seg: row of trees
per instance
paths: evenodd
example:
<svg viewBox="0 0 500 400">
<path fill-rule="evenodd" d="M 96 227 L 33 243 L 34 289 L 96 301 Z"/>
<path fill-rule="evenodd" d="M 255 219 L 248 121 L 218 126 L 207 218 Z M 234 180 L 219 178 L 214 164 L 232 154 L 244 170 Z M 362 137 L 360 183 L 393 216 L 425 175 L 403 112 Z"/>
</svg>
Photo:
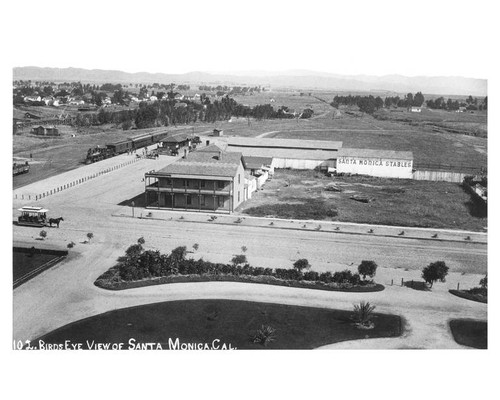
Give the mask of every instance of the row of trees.
<svg viewBox="0 0 500 400">
<path fill-rule="evenodd" d="M 138 108 L 133 110 L 111 111 L 104 109 L 93 115 L 89 114 L 80 116 L 80 121 L 86 124 L 92 119 L 92 124 L 120 123 L 130 127 L 132 123 L 138 128 L 144 128 L 195 123 L 199 121 L 211 123 L 223 120 L 228 120 L 232 117 L 254 118 L 258 120 L 281 118 L 293 118 L 294 114 L 290 113 L 288 108 L 283 106 L 276 110 L 269 104 L 251 107 L 240 104 L 232 98 L 226 96 L 221 99 L 212 102 L 207 97 L 203 97 L 201 102 L 194 102 L 186 100 L 180 101 L 169 99 L 150 103 L 141 101 Z M 311 117 L 312 113 L 306 113 L 305 117 Z"/>
<path fill-rule="evenodd" d="M 367 96 L 361 96 L 357 95 L 355 96 L 350 95 L 344 96 L 340 96 L 336 95 L 334 98 L 332 103 L 329 103 L 334 107 L 338 109 L 339 105 L 358 106 L 361 111 L 370 114 L 384 106 L 384 102 L 380 96 L 375 97 L 371 95 Z"/>
<path fill-rule="evenodd" d="M 433 100 L 428 100 L 426 103 L 427 107 L 433 109 L 439 109 L 450 110 L 452 111 L 457 110 L 461 107 L 465 107 L 469 110 L 487 110 L 487 96 L 483 99 L 482 103 L 478 104 L 478 99 L 470 96 L 464 101 L 454 100 L 449 97 L 446 101 L 444 97 L 439 97 Z"/>
</svg>

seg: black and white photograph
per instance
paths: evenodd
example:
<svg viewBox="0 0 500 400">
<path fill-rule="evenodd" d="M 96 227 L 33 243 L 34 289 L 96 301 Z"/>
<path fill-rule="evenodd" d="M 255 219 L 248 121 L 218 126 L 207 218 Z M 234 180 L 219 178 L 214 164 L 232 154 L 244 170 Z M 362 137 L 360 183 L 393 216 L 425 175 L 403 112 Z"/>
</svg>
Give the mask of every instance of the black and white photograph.
<svg viewBox="0 0 500 400">
<path fill-rule="evenodd" d="M 324 382 L 325 394 L 335 396 L 343 368 L 351 376 L 339 393 L 371 396 L 368 383 L 400 386 L 384 396 L 419 398 L 433 385 L 456 398 L 491 397 L 482 382 L 495 346 L 488 307 L 488 276 L 495 278 L 494 207 L 489 207 L 488 177 L 495 179 L 496 117 L 490 113 L 489 98 L 498 106 L 495 8 L 490 1 L 348 2 L 300 1 L 70 1 L 8 2 L 1 6 L 6 59 L 2 62 L 3 131 L 12 150 L 12 175 L 2 168 L 13 189 L 4 196 L 4 253 L 13 258 L 4 264 L 5 341 L 14 370 L 33 364 L 15 379 L 40 379 L 45 359 L 51 358 L 51 370 L 67 374 L 73 364 L 131 396 L 145 395 L 132 371 L 146 364 L 162 376 L 162 367 L 187 370 L 199 362 L 201 371 L 226 371 L 258 385 L 257 375 L 273 381 L 274 368 L 289 372 L 271 384 L 291 390 L 302 381 L 296 393 L 315 398 Z M 111 358 L 122 373 L 112 379 L 103 368 Z M 249 395 L 233 381 L 232 399 Z M 67 398 L 59 388 L 51 398 Z M 160 386 L 176 379 L 158 378 Z M 231 350 L 227 355 L 206 350 Z M 292 373 L 301 375 L 292 386 Z"/>
</svg>

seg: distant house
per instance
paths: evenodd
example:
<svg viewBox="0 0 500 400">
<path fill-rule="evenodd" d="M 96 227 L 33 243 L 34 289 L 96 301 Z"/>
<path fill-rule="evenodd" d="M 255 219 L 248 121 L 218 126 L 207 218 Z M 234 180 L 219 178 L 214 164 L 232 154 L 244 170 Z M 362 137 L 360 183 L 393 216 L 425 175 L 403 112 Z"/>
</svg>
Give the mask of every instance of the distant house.
<svg viewBox="0 0 500 400">
<path fill-rule="evenodd" d="M 153 102 L 153 101 L 157 101 L 158 100 L 157 96 L 153 96 L 155 95 L 151 96 L 150 95 L 149 100 Z"/>
<path fill-rule="evenodd" d="M 458 112 L 466 112 L 467 108 L 462 106 L 460 107 L 455 111 Z"/>
<path fill-rule="evenodd" d="M 53 127 L 47 127 L 40 126 L 32 128 L 31 133 L 41 136 L 59 136 L 59 132 L 57 128 Z"/>
<path fill-rule="evenodd" d="M 78 106 L 86 104 L 84 100 L 74 99 L 69 102 L 69 105 L 73 105 Z"/>
<path fill-rule="evenodd" d="M 31 113 L 27 112 L 25 114 L 25 118 L 34 119 L 41 119 L 41 117 Z"/>
<path fill-rule="evenodd" d="M 42 98 L 42 101 L 48 106 L 53 105 L 53 101 L 54 101 L 53 97 L 49 96 L 45 96 L 47 97 Z"/>
<path fill-rule="evenodd" d="M 422 111 L 421 107 L 415 106 L 413 106 L 407 109 L 409 110 L 407 111 L 419 113 Z"/>
<path fill-rule="evenodd" d="M 212 136 L 216 136 L 218 137 L 223 136 L 223 130 L 215 129 L 214 128 Z"/>
<path fill-rule="evenodd" d="M 194 101 L 199 101 L 201 97 L 200 94 L 197 93 L 193 95 L 192 98 Z"/>
<path fill-rule="evenodd" d="M 42 101 L 42 100 L 41 96 L 26 96 L 25 98 L 24 96 L 24 101 L 27 102 L 38 102 Z"/>
</svg>

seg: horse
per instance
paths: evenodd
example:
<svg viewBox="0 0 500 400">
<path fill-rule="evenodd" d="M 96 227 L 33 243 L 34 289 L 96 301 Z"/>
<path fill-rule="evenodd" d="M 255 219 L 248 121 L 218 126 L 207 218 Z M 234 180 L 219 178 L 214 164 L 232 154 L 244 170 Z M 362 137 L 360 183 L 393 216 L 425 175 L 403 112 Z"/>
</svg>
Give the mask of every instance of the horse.
<svg viewBox="0 0 500 400">
<path fill-rule="evenodd" d="M 60 218 L 50 218 L 48 221 L 49 226 L 52 227 L 52 224 L 56 224 L 57 228 L 59 228 L 59 223 L 62 221 L 64 221 L 63 217 L 58 217 Z"/>
</svg>

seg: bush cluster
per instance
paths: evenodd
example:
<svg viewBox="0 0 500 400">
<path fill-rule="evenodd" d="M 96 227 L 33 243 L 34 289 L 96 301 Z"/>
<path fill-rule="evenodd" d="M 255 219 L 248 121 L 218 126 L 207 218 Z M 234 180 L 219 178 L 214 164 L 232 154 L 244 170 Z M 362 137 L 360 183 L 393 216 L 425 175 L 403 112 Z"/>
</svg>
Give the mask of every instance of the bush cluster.
<svg viewBox="0 0 500 400">
<path fill-rule="evenodd" d="M 265 276 L 287 281 L 298 281 L 321 282 L 325 284 L 334 284 L 341 287 L 347 287 L 367 284 L 372 282 L 361 280 L 360 275 L 347 270 L 332 273 L 328 272 L 320 273 L 309 270 L 305 272 L 297 268 L 270 268 L 254 267 L 246 263 L 238 264 L 234 262 L 230 264 L 214 263 L 202 259 L 196 260 L 186 258 L 186 246 L 178 247 L 168 255 L 162 254 L 156 250 L 144 250 L 139 242 L 131 246 L 127 249 L 124 256 L 119 258 L 117 265 L 100 276 L 98 280 L 113 282 L 128 282 L 154 278 L 184 275 L 204 275 Z"/>
</svg>

